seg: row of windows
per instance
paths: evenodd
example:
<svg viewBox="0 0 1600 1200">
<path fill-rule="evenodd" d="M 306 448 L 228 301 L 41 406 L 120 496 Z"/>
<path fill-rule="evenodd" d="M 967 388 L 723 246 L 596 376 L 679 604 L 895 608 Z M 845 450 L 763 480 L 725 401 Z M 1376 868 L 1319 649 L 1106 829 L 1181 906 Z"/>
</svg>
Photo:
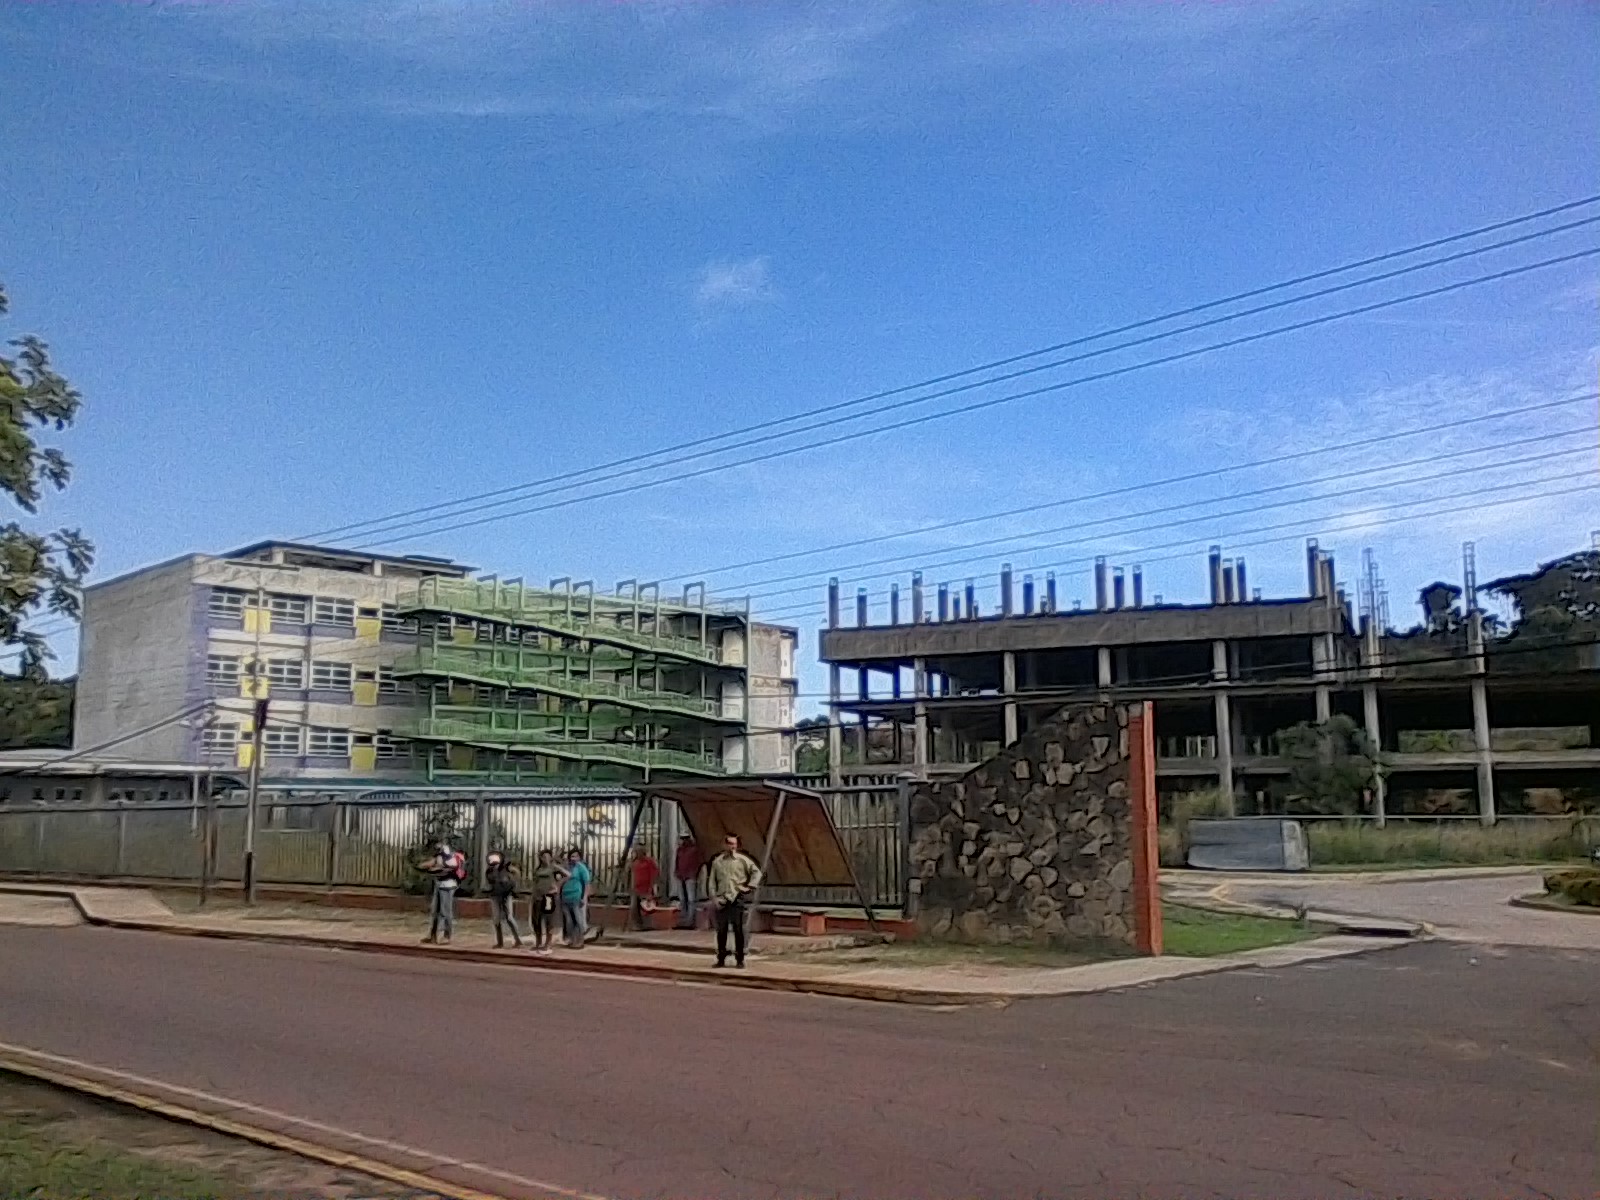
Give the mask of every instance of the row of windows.
<svg viewBox="0 0 1600 1200">
<path fill-rule="evenodd" d="M 302 756 L 348 758 L 355 746 L 372 746 L 379 761 L 410 760 L 411 742 L 383 732 L 367 733 L 332 727 L 313 726 L 309 728 L 293 725 L 274 725 L 270 723 L 262 730 L 262 746 L 266 757 L 297 757 Z M 202 744 L 205 751 L 216 754 L 233 754 L 246 738 L 236 722 L 212 724 L 203 731 Z"/>
<path fill-rule="evenodd" d="M 348 662 L 312 660 L 309 665 L 309 688 L 320 691 L 351 691 L 356 682 L 376 683 L 379 694 L 398 695 L 408 690 L 389 667 L 380 666 L 373 669 L 357 669 Z M 307 663 L 301 658 L 272 658 L 266 660 L 262 669 L 270 685 L 282 688 L 299 689 L 307 686 Z M 248 664 L 238 655 L 210 654 L 207 660 L 207 682 L 230 687 L 237 686 L 248 673 Z"/>
<path fill-rule="evenodd" d="M 241 620 L 247 608 L 262 607 L 269 613 L 274 624 L 302 625 L 311 624 L 354 627 L 357 618 L 380 619 L 384 629 L 414 631 L 418 627 L 416 621 L 399 618 L 392 605 L 359 606 L 353 601 L 342 597 L 310 596 L 271 592 L 261 594 L 259 601 L 256 593 L 244 589 L 212 587 L 209 595 L 208 612 L 211 617 L 230 620 Z"/>
</svg>

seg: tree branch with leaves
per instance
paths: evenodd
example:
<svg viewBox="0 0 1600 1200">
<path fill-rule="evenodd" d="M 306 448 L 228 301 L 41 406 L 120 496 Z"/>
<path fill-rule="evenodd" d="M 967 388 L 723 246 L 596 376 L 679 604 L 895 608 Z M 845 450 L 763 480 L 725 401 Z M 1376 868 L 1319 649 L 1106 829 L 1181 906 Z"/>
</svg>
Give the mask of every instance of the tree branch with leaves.
<svg viewBox="0 0 1600 1200">
<path fill-rule="evenodd" d="M 78 392 L 52 365 L 47 345 L 34 334 L 10 339 L 0 357 L 0 487 L 25 514 L 35 515 L 47 492 L 64 490 L 71 478 L 72 466 L 60 449 L 40 443 L 39 434 L 65 431 L 74 422 L 83 400 Z M 78 529 L 62 528 L 48 532 L 33 532 L 16 519 L 0 524 L 0 648 L 21 648 L 18 676 L 36 680 L 45 678 L 45 663 L 53 656 L 44 637 L 23 626 L 39 615 L 55 615 L 77 620 L 81 614 L 81 586 L 93 561 L 93 548 Z M 7 295 L 0 285 L 0 317 L 8 313 Z"/>
</svg>

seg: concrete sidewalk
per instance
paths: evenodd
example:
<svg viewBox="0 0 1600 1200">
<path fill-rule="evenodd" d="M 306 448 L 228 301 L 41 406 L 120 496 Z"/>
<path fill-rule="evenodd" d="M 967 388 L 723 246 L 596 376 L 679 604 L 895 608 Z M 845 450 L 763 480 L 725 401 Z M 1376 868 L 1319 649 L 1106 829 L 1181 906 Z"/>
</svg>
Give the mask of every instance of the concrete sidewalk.
<svg viewBox="0 0 1600 1200">
<path fill-rule="evenodd" d="M 652 950 L 604 944 L 539 957 L 525 950 L 494 949 L 489 932 L 478 923 L 459 923 L 456 941 L 446 948 L 418 943 L 423 928 L 415 916 L 293 911 L 309 906 L 266 906 L 248 911 L 237 905 L 213 905 L 205 911 L 178 912 L 148 891 L 85 886 L 3 883 L 0 893 L 43 901 L 69 899 L 85 921 L 96 926 L 178 935 L 279 943 L 639 979 L 808 993 L 855 999 L 938 1006 L 1004 1004 L 1017 999 L 1090 993 L 1242 968 L 1271 968 L 1365 952 L 1396 943 L 1369 938 L 1332 936 L 1301 943 L 1206 958 L 1119 958 L 1058 967 L 963 963 L 898 966 L 861 962 L 817 960 L 817 954 L 789 956 L 753 953 L 747 970 L 717 969 L 678 950 Z"/>
</svg>

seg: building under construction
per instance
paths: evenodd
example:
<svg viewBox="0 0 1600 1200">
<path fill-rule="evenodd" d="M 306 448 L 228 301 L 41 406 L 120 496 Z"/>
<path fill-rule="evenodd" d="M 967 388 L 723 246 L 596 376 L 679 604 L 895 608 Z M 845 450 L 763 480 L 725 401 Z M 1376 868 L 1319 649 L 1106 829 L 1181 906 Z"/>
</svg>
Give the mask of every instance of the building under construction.
<svg viewBox="0 0 1600 1200">
<path fill-rule="evenodd" d="M 980 763 L 1070 702 L 1098 698 L 1153 701 L 1162 796 L 1219 788 L 1241 813 L 1294 810 L 1279 735 L 1303 722 L 1318 724 L 1342 713 L 1370 735 L 1383 760 L 1364 801 L 1373 815 L 1438 813 L 1558 811 L 1600 796 L 1600 664 L 1593 640 L 1550 645 L 1524 635 L 1487 638 L 1469 551 L 1463 588 L 1447 586 L 1420 629 L 1403 635 L 1389 632 L 1385 594 L 1369 554 L 1354 612 L 1331 559 L 1312 541 L 1306 551 L 1306 591 L 1298 597 L 1264 598 L 1249 587 L 1245 563 L 1211 549 L 1207 604 L 1173 604 L 1146 598 L 1143 572 L 1096 563 L 1094 608 L 1059 608 L 1053 575 L 1040 590 L 1027 577 L 1017 597 L 1011 568 L 1001 569 L 997 607 L 982 614 L 974 584 L 927 595 L 920 575 L 913 576 L 904 620 L 898 585 L 889 592 L 887 622 L 873 622 L 866 591 L 857 593 L 853 625 L 842 622 L 838 580 L 831 581 L 820 653 L 830 672 L 829 762 L 834 775 Z"/>
</svg>

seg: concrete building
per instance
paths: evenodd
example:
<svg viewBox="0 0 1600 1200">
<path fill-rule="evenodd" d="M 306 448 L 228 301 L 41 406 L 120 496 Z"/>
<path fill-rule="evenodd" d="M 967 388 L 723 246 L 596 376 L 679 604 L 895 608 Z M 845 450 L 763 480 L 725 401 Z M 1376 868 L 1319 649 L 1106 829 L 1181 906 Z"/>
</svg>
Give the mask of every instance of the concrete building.
<svg viewBox="0 0 1600 1200">
<path fill-rule="evenodd" d="M 1600 659 L 1592 642 L 1564 650 L 1559 669 L 1485 635 L 1483 615 L 1471 598 L 1460 618 L 1410 636 L 1389 634 L 1373 572 L 1363 583 L 1360 618 L 1335 580 L 1333 561 L 1312 542 L 1307 546 L 1305 595 L 1267 600 L 1248 588 L 1245 564 L 1212 548 L 1208 604 L 1147 602 L 1142 572 L 1097 564 L 1094 608 L 1061 610 L 1052 576 L 1040 591 L 1026 578 L 1017 604 L 1011 569 L 1002 569 L 997 610 L 982 616 L 971 582 L 962 594 L 940 585 L 936 604 L 928 604 L 920 575 L 912 579 L 909 618 L 901 622 L 896 588 L 888 623 L 872 623 L 866 594 L 857 593 L 854 625 L 841 622 L 838 582 L 831 581 L 820 655 L 830 671 L 830 764 L 833 775 L 979 763 L 1071 701 L 1096 697 L 1153 700 L 1162 795 L 1217 787 L 1232 797 L 1240 813 L 1282 811 L 1289 766 L 1278 750 L 1279 732 L 1342 713 L 1367 730 L 1382 751 L 1385 768 L 1367 800 L 1372 815 L 1471 811 L 1490 821 L 1498 811 L 1539 811 L 1568 803 L 1575 794 L 1600 796 Z"/>
<path fill-rule="evenodd" d="M 651 585 L 627 585 L 625 596 L 596 595 L 591 585 L 566 582 L 547 589 L 469 577 L 472 569 L 446 559 L 377 555 L 269 540 L 218 555 L 185 556 L 85 589 L 74 747 L 103 747 L 122 758 L 245 770 L 254 752 L 253 714 L 259 698 L 270 704 L 260 739 L 265 774 L 282 779 L 484 782 L 553 780 L 631 781 L 661 771 L 702 774 L 793 769 L 795 631 L 752 622 L 742 606 L 712 603 L 699 588 L 677 601 L 660 601 Z"/>
</svg>

